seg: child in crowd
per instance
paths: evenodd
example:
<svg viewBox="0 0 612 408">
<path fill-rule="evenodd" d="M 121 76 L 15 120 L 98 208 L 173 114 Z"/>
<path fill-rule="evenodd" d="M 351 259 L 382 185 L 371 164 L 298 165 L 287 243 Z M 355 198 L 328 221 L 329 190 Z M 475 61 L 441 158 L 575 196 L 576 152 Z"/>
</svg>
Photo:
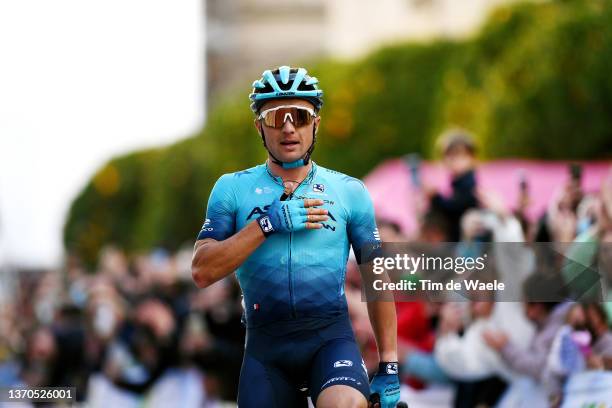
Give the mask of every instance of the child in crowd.
<svg viewBox="0 0 612 408">
<path fill-rule="evenodd" d="M 476 146 L 470 134 L 463 130 L 453 129 L 442 135 L 440 142 L 445 167 L 449 170 L 452 178 L 452 194 L 448 197 L 443 196 L 432 186 L 424 186 L 424 191 L 431 204 L 431 210 L 444 216 L 448 224 L 449 232 L 449 241 L 456 242 L 460 239 L 460 220 L 463 214 L 469 209 L 478 206 L 475 172 L 476 160 Z"/>
</svg>

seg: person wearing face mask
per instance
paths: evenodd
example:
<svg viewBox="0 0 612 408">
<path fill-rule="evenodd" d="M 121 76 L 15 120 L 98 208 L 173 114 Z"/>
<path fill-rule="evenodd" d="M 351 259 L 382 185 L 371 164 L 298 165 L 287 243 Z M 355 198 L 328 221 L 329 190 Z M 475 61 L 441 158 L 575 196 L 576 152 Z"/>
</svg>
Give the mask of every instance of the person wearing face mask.
<svg viewBox="0 0 612 408">
<path fill-rule="evenodd" d="M 371 255 L 366 249 L 381 245 L 370 195 L 360 180 L 318 165 L 312 159 L 320 123 L 323 92 L 319 87 L 317 78 L 308 75 L 305 69 L 282 66 L 277 69 L 264 71 L 261 78 L 254 81 L 250 98 L 255 127 L 268 156 L 266 162 L 251 168 L 222 176 L 215 185 L 208 202 L 206 218 L 196 240 L 191 273 L 197 286 L 203 288 L 235 272 L 243 293 L 247 339 L 239 385 L 238 405 L 242 408 L 263 407 L 302 407 L 308 393 L 316 407 L 366 407 L 370 394 L 376 394 L 380 400 L 376 405 L 385 408 L 395 407 L 399 399 L 399 385 L 396 338 L 397 328 L 394 302 L 368 302 L 368 311 L 377 341 L 380 363 L 378 372 L 369 386 L 368 374 L 357 346 L 348 316 L 344 285 L 347 260 L 351 246 L 359 263 L 369 263 Z"/>
<path fill-rule="evenodd" d="M 592 338 L 592 342 L 590 352 L 587 357 L 587 366 L 589 369 L 612 370 L 612 331 L 607 323 L 608 319 L 608 315 L 601 304 L 593 303 L 585 305 L 587 326 Z"/>
<path fill-rule="evenodd" d="M 602 304 L 598 303 L 587 303 L 580 306 L 584 309 L 584 317 L 588 331 L 582 342 L 578 341 L 580 353 L 586 361 L 586 371 L 572 372 L 563 388 L 562 408 L 580 406 L 604 406 L 611 400 L 612 380 L 612 334 L 608 322 L 608 316 Z M 565 360 L 569 354 L 565 350 Z"/>
</svg>

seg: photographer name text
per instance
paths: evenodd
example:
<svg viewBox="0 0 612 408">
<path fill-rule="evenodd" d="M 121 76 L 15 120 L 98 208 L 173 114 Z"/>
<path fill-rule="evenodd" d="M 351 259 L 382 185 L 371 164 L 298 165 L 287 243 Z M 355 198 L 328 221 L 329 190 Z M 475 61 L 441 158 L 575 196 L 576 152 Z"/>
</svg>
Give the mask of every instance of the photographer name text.
<svg viewBox="0 0 612 408">
<path fill-rule="evenodd" d="M 422 279 L 417 282 L 415 281 L 401 280 L 398 282 L 385 282 L 382 280 L 375 280 L 373 283 L 373 289 L 377 291 L 414 291 L 418 290 L 427 291 L 460 291 L 464 290 L 471 291 L 501 291 L 505 290 L 505 284 L 496 280 L 489 282 L 484 282 L 476 279 L 459 281 L 450 280 L 446 282 L 435 282 L 426 279 Z"/>
</svg>

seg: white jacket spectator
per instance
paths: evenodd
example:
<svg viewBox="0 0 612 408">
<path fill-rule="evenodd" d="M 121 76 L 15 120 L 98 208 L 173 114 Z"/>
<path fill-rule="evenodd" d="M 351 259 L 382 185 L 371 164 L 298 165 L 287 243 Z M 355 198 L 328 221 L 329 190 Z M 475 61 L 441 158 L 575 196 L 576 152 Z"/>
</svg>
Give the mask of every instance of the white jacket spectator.
<svg viewBox="0 0 612 408">
<path fill-rule="evenodd" d="M 496 374 L 509 381 L 513 380 L 513 374 L 507 367 L 497 352 L 488 347 L 484 341 L 482 335 L 485 330 L 500 329 L 492 318 L 479 318 L 472 323 L 461 337 L 455 332 L 446 333 L 437 339 L 434 353 L 437 361 L 443 370 L 452 378 L 466 381 L 483 379 Z"/>
<path fill-rule="evenodd" d="M 490 330 L 501 330 L 507 332 L 512 342 L 519 347 L 527 347 L 531 340 L 535 331 L 534 327 L 524 316 L 522 303 L 518 302 L 522 295 L 521 290 L 524 279 L 531 273 L 534 263 L 533 253 L 523 244 L 524 237 L 520 224 L 515 217 L 497 212 L 474 210 L 466 214 L 463 225 L 466 238 L 470 239 L 469 223 L 478 224 L 475 229 L 486 228 L 492 232 L 494 241 L 497 245 L 493 246 L 495 264 L 499 279 L 507 285 L 503 295 L 496 294 L 497 303 L 490 303 L 490 310 L 482 306 L 488 302 L 476 302 L 472 304 L 472 313 L 475 320 L 465 329 L 465 333 L 460 337 L 455 329 L 443 331 L 437 339 L 434 354 L 440 366 L 450 377 L 465 381 L 478 380 L 497 375 L 509 381 L 516 377 L 499 354 L 487 345 L 483 338 L 483 332 Z"/>
</svg>

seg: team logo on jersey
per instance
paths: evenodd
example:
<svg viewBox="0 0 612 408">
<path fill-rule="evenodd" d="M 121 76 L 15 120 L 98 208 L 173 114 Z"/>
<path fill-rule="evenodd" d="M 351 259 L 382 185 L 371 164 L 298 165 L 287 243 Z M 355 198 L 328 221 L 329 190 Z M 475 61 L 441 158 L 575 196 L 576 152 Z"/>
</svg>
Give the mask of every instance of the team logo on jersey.
<svg viewBox="0 0 612 408">
<path fill-rule="evenodd" d="M 255 193 L 259 195 L 264 194 L 269 194 L 273 192 L 273 189 L 267 186 L 262 188 L 260 187 L 256 187 L 254 191 L 255 191 Z"/>
<path fill-rule="evenodd" d="M 269 209 L 269 205 L 265 206 L 264 205 L 263 209 L 257 206 L 253 208 L 249 214 L 246 219 L 247 221 L 256 215 L 264 215 L 267 210 Z"/>
<path fill-rule="evenodd" d="M 377 227 L 376 229 L 375 227 L 373 234 L 376 241 L 380 241 L 380 234 Z"/>
<path fill-rule="evenodd" d="M 353 362 L 349 360 L 338 360 L 333 364 L 334 368 L 345 367 L 351 367 L 353 364 Z"/>
<path fill-rule="evenodd" d="M 323 193 L 325 191 L 325 187 L 324 184 L 320 184 L 316 183 L 314 184 L 313 185 L 313 192 L 319 193 Z"/>
<path fill-rule="evenodd" d="M 329 200 L 324 198 L 320 198 L 322 201 L 323 199 L 324 204 L 335 205 L 335 203 L 333 200 Z M 306 199 L 311 198 L 313 197 L 308 197 L 300 195 L 296 195 L 295 197 L 294 195 L 294 199 Z"/>
</svg>

